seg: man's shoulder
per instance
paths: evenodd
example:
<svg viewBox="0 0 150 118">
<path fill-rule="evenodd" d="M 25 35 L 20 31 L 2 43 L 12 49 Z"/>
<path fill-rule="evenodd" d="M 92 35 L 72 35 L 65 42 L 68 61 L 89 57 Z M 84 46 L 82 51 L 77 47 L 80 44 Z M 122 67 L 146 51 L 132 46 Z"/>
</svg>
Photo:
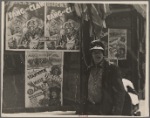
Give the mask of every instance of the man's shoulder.
<svg viewBox="0 0 150 118">
<path fill-rule="evenodd" d="M 109 67 L 111 69 L 115 69 L 115 70 L 119 68 L 119 67 L 113 64 L 110 64 Z"/>
<path fill-rule="evenodd" d="M 117 69 L 119 67 L 117 65 L 113 64 L 109 64 L 109 62 L 105 60 L 104 59 L 104 63 L 105 67 L 112 69 Z"/>
<path fill-rule="evenodd" d="M 109 64 L 108 61 L 105 61 L 104 71 L 109 73 L 109 75 L 115 75 L 116 76 L 120 74 L 120 70 L 118 66 L 113 64 Z"/>
</svg>

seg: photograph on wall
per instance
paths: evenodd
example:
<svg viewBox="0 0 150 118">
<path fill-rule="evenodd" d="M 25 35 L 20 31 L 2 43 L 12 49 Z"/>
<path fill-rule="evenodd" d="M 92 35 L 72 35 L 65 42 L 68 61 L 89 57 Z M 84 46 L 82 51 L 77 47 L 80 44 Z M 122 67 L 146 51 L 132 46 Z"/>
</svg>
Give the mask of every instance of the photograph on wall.
<svg viewBox="0 0 150 118">
<path fill-rule="evenodd" d="M 104 44 L 105 48 L 105 57 L 108 58 L 108 28 L 103 28 L 100 36 L 101 42 Z"/>
<path fill-rule="evenodd" d="M 13 50 L 20 51 L 18 50 L 36 49 L 44 49 L 44 42 L 42 42 L 44 39 L 44 10 L 45 2 L 28 2 L 12 1 L 8 1 L 6 5 L 6 15 L 5 13 L 6 21 L 6 37 L 5 41 L 6 45 L 6 50 Z"/>
<path fill-rule="evenodd" d="M 108 58 L 111 59 L 125 60 L 127 56 L 127 30 L 125 29 L 109 29 L 108 32 L 109 32 L 108 37 L 109 37 L 108 41 L 109 39 L 108 44 Z"/>
<path fill-rule="evenodd" d="M 56 41 L 56 49 L 67 50 L 79 50 L 79 31 L 80 25 L 78 20 L 73 14 L 73 12 L 69 4 L 63 3 L 46 3 L 46 18 L 45 35 L 46 39 L 50 40 L 51 41 Z"/>
<path fill-rule="evenodd" d="M 63 80 L 62 59 L 62 54 L 61 52 L 43 51 L 30 51 L 32 52 L 27 51 L 26 54 L 26 58 L 25 77 L 25 107 L 28 108 L 42 107 L 55 106 L 61 106 L 62 104 L 62 84 Z"/>
</svg>

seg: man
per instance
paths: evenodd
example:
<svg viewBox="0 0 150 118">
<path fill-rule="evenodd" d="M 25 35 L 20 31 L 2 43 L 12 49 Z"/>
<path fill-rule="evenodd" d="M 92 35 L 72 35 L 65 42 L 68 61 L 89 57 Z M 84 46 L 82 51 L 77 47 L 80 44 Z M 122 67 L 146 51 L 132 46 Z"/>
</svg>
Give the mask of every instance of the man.
<svg viewBox="0 0 150 118">
<path fill-rule="evenodd" d="M 109 65 L 107 61 L 104 58 L 104 45 L 98 40 L 94 40 L 91 44 L 91 48 L 90 48 L 92 60 L 92 62 L 87 71 L 86 76 L 88 73 L 88 79 L 86 88 L 83 89 L 89 89 L 83 97 L 85 102 L 84 109 L 84 113 L 82 114 L 93 115 L 121 115 L 124 103 L 125 92 L 121 78 L 121 74 L 117 67 L 114 65 Z"/>
</svg>

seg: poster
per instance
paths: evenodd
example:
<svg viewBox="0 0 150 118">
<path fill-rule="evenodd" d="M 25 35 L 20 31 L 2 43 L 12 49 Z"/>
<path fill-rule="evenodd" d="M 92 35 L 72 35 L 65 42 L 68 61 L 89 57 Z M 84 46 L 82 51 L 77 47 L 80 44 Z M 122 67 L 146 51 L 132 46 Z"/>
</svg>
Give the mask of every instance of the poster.
<svg viewBox="0 0 150 118">
<path fill-rule="evenodd" d="M 54 46 L 56 50 L 79 50 L 79 31 L 80 25 L 78 19 L 74 16 L 71 8 L 68 4 L 64 3 L 46 3 L 46 22 L 45 31 L 46 43 L 47 49 L 51 49 L 48 47 L 52 47 L 48 45 L 53 45 L 53 48 Z M 55 42 L 52 42 L 53 41 Z"/>
<path fill-rule="evenodd" d="M 62 52 L 43 51 L 27 51 L 26 54 L 26 59 L 25 78 L 25 107 L 28 108 L 42 107 L 51 106 L 58 106 L 62 105 L 62 84 L 63 80 L 62 59 Z"/>
<path fill-rule="evenodd" d="M 125 29 L 109 29 L 109 35 L 108 50 L 108 58 L 111 59 L 125 60 L 127 56 L 127 30 Z"/>
<path fill-rule="evenodd" d="M 43 50 L 44 48 L 44 41 L 43 43 L 44 35 L 44 10 L 45 2 L 25 2 L 15 1 L 11 1 L 6 3 L 6 41 L 5 39 L 6 46 L 6 50 L 13 50 L 17 51 L 22 50 L 33 49 L 31 50 L 39 49 Z"/>
</svg>

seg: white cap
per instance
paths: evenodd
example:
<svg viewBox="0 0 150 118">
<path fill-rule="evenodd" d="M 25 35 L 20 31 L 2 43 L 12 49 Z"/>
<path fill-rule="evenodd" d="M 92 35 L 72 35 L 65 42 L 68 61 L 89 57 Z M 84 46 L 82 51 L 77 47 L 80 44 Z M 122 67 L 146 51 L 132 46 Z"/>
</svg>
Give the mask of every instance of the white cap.
<svg viewBox="0 0 150 118">
<path fill-rule="evenodd" d="M 104 52 L 104 47 L 103 43 L 99 40 L 94 40 L 91 42 L 90 49 L 90 50 L 99 49 L 99 50 L 103 50 Z"/>
<path fill-rule="evenodd" d="M 90 49 L 91 50 L 98 49 L 101 50 L 105 50 L 100 46 L 95 46 Z"/>
</svg>

